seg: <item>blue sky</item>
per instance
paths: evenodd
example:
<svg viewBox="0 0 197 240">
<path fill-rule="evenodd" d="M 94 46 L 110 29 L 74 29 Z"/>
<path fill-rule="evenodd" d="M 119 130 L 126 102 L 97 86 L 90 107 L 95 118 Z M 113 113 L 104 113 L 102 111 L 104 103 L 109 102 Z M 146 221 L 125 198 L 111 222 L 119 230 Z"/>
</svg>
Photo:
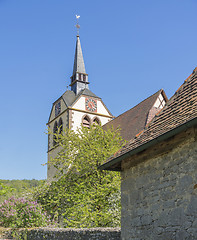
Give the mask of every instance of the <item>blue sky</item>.
<svg viewBox="0 0 197 240">
<path fill-rule="evenodd" d="M 177 89 L 190 74 L 197 65 L 197 46 L 196 42 L 197 36 L 196 26 L 197 20 L 197 0 L 167 0 L 163 1 L 153 0 L 124 0 L 120 1 L 104 0 L 95 1 L 87 0 L 80 1 L 52 0 L 0 0 L 0 79 L 1 83 L 0 94 L 0 179 L 46 179 L 46 168 L 40 164 L 47 162 L 47 146 L 46 123 L 48 119 L 52 104 L 58 97 L 62 95 L 70 81 L 73 64 L 76 38 L 75 19 L 76 14 L 80 14 L 80 36 L 87 74 L 89 74 L 90 90 L 103 99 L 108 108 L 116 116 L 131 108 L 160 89 L 164 89 L 168 97 L 172 96 Z"/>
</svg>

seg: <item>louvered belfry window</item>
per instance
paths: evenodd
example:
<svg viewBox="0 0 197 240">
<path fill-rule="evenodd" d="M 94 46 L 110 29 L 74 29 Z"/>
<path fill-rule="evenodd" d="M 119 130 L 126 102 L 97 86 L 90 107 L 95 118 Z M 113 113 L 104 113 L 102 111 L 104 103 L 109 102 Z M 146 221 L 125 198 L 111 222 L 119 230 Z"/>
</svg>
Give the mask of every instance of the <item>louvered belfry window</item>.
<svg viewBox="0 0 197 240">
<path fill-rule="evenodd" d="M 83 127 L 91 128 L 90 127 L 90 120 L 88 116 L 85 116 L 83 119 L 82 123 Z"/>
<path fill-rule="evenodd" d="M 93 121 L 93 124 L 100 124 L 100 120 L 96 117 Z"/>
</svg>

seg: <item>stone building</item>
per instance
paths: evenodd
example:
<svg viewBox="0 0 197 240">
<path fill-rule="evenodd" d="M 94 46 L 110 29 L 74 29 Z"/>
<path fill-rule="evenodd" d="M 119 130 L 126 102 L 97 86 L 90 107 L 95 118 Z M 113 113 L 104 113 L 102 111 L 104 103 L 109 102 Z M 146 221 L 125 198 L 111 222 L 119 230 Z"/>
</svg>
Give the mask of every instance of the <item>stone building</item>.
<svg viewBox="0 0 197 240">
<path fill-rule="evenodd" d="M 102 125 L 110 121 L 113 117 L 108 109 L 103 102 L 102 99 L 89 90 L 88 74 L 86 73 L 80 40 L 79 35 L 77 35 L 74 63 L 73 69 L 73 73 L 71 77 L 71 84 L 70 82 L 71 90 L 66 91 L 53 103 L 51 111 L 47 125 L 51 129 L 52 133 L 48 135 L 48 160 L 55 157 L 60 150 L 60 148 L 56 145 L 54 132 L 55 134 L 59 127 L 60 132 L 65 128 L 69 128 L 75 131 L 82 126 L 88 127 L 94 123 L 98 123 Z M 51 179 L 54 175 L 55 171 L 54 167 L 48 164 L 47 175 L 47 179 Z"/>
<path fill-rule="evenodd" d="M 121 171 L 121 199 L 122 203 L 121 230 L 122 240 L 139 239 L 139 240 L 154 239 L 170 240 L 177 239 L 177 240 L 186 239 L 190 240 L 197 239 L 197 67 L 190 76 L 181 86 L 171 98 L 166 105 L 138 135 L 130 141 L 104 164 L 99 168 L 107 170 Z"/>
</svg>

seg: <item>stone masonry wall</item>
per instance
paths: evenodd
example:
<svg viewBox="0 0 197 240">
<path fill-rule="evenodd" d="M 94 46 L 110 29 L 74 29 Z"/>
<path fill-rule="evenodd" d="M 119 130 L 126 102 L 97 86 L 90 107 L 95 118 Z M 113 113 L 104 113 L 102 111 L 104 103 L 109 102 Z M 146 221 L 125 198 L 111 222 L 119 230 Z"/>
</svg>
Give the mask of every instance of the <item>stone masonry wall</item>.
<svg viewBox="0 0 197 240">
<path fill-rule="evenodd" d="M 122 206 L 122 223 L 121 232 L 122 240 L 152 240 L 150 239 L 159 240 L 192 240 L 197 239 L 197 152 L 196 129 L 190 129 L 185 132 L 178 135 L 165 142 L 159 144 L 150 150 L 146 151 L 140 155 L 137 155 L 123 163 L 122 182 L 121 190 Z"/>
<path fill-rule="evenodd" d="M 11 230 L 5 229 L 4 231 L 0 231 L 0 239 L 17 239 L 24 240 L 22 239 L 31 240 L 120 240 L 120 228 L 102 228 L 80 229 L 76 229 L 68 228 L 70 229 L 60 228 L 40 228 L 36 229 L 31 229 L 27 231 L 24 234 L 24 230 L 20 229 L 18 234 L 14 233 L 19 237 L 12 238 L 11 235 Z"/>
</svg>

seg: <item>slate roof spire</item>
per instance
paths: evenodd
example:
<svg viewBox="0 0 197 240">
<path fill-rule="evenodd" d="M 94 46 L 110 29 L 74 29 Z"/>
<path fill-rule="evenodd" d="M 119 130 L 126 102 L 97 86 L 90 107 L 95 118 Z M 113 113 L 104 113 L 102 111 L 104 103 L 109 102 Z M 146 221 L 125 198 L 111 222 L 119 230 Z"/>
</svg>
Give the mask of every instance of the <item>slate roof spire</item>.
<svg viewBox="0 0 197 240">
<path fill-rule="evenodd" d="M 73 76 L 76 72 L 85 73 L 86 73 L 84 61 L 82 51 L 79 35 L 77 35 L 76 47 L 75 52 L 75 56 L 73 70 Z"/>
<path fill-rule="evenodd" d="M 88 84 L 89 84 L 88 79 L 88 74 L 86 73 L 84 61 L 82 51 L 79 35 L 77 35 L 76 45 L 74 63 L 73 70 L 73 74 L 71 78 L 71 82 L 70 87 L 71 85 L 71 90 L 77 95 L 78 95 L 80 91 L 86 88 L 89 89 Z"/>
</svg>

